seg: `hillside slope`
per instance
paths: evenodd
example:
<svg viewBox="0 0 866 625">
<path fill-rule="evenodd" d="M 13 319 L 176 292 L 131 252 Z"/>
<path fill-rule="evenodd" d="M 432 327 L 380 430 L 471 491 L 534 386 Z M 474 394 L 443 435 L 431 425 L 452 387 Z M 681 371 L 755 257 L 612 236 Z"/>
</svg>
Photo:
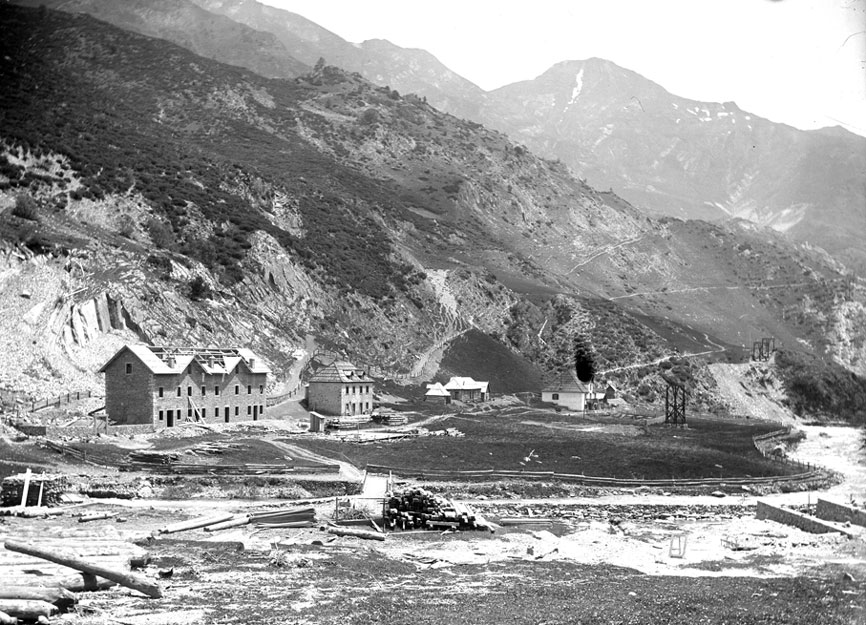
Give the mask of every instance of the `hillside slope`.
<svg viewBox="0 0 866 625">
<path fill-rule="evenodd" d="M 689 218 L 743 218 L 826 248 L 858 269 L 866 268 L 866 247 L 858 234 L 866 230 L 866 140 L 839 128 L 803 131 L 744 112 L 731 102 L 721 104 L 694 101 L 675 96 L 642 76 L 601 59 L 561 62 L 534 80 L 512 84 L 489 93 L 479 121 L 525 143 L 540 155 L 559 158 L 599 189 L 611 187 L 628 200 L 660 214 Z"/>
<path fill-rule="evenodd" d="M 429 347 L 472 326 L 518 349 L 522 333 L 547 341 L 588 333 L 608 363 L 748 344 L 748 337 L 772 334 L 787 342 L 834 353 L 849 366 L 861 366 L 864 346 L 848 337 L 843 351 L 838 328 L 858 328 L 865 290 L 822 255 L 737 225 L 717 226 L 695 221 L 653 221 L 612 193 L 600 193 L 571 175 L 561 163 L 540 159 L 499 133 L 440 112 L 427 103 L 326 65 L 296 80 L 270 79 L 198 56 L 164 41 L 132 34 L 86 16 L 1 5 L 0 55 L 9 58 L 0 68 L 0 234 L 7 250 L 0 293 L 21 308 L 21 285 L 36 279 L 47 288 L 27 295 L 28 328 L 6 327 L 3 338 L 12 346 L 26 336 L 32 345 L 6 373 L 8 386 L 45 389 L 67 385 L 78 374 L 98 383 L 89 364 L 121 341 L 134 338 L 158 343 L 249 344 L 283 372 L 307 334 L 356 361 L 406 373 Z M 556 355 L 540 349 L 532 356 L 537 367 L 556 366 Z M 543 302 L 559 292 L 570 301 L 564 308 Z M 796 293 L 809 293 L 805 307 Z"/>
<path fill-rule="evenodd" d="M 101 0 L 50 0 L 47 6 L 89 14 L 135 32 L 166 38 L 206 57 L 247 68 L 267 77 L 297 77 L 323 58 L 328 64 L 356 72 L 375 84 L 418 95 L 438 109 L 501 130 L 542 156 L 559 159 L 595 188 L 613 190 L 643 210 L 662 215 L 718 220 L 745 219 L 822 247 L 861 274 L 866 268 L 866 248 L 858 234 L 866 229 L 866 140 L 838 128 L 804 132 L 742 111 L 733 103 L 705 103 L 678 97 L 640 75 L 600 59 L 561 62 L 537 78 L 509 85 L 488 93 L 448 69 L 426 51 L 401 48 L 381 39 L 354 44 L 296 14 L 250 0 L 146 0 L 129 5 Z M 34 7 L 38 0 L 23 0 Z"/>
<path fill-rule="evenodd" d="M 206 58 L 250 69 L 263 76 L 277 78 L 293 78 L 308 71 L 312 66 L 295 59 L 275 36 L 262 30 L 256 30 L 227 17 L 204 10 L 189 0 L 138 0 L 134 2 L 119 2 L 108 0 L 16 0 L 16 4 L 32 7 L 44 7 L 72 13 L 83 13 L 136 33 L 168 40 Z"/>
</svg>

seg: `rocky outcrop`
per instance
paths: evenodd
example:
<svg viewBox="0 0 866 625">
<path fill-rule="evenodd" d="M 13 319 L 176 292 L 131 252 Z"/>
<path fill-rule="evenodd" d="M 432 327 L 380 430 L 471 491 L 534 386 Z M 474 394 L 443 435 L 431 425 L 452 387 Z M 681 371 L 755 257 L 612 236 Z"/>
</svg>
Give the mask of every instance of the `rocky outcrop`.
<svg viewBox="0 0 866 625">
<path fill-rule="evenodd" d="M 66 323 L 63 328 L 63 341 L 67 346 L 76 345 L 82 346 L 95 339 L 99 333 L 108 333 L 112 330 L 132 330 L 143 343 L 151 341 L 132 320 L 121 301 L 114 299 L 104 291 L 91 298 L 71 305 Z"/>
</svg>

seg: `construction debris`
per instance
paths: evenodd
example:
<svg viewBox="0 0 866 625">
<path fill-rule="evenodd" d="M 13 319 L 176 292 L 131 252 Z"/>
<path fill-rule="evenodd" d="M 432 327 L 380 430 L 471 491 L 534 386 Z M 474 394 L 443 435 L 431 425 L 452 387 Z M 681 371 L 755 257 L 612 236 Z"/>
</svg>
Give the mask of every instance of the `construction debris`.
<svg viewBox="0 0 866 625">
<path fill-rule="evenodd" d="M 385 498 L 383 509 L 383 516 L 386 528 L 393 530 L 398 529 L 404 530 L 433 529 L 442 528 L 460 530 L 492 529 L 488 523 L 482 519 L 467 505 L 440 497 L 423 489 L 411 489 L 406 491 L 393 493 Z"/>
<path fill-rule="evenodd" d="M 385 535 L 380 533 L 357 529 L 340 527 L 326 527 L 325 530 L 330 534 L 337 536 L 347 536 L 370 540 L 385 541 Z"/>
<path fill-rule="evenodd" d="M 383 425 L 391 427 L 400 426 L 404 425 L 408 423 L 408 416 L 404 414 L 389 412 L 376 415 L 375 414 L 374 419 Z"/>
<path fill-rule="evenodd" d="M 27 472 L 4 478 L 0 487 L 0 500 L 3 506 L 46 506 L 60 503 L 61 497 L 69 487 L 69 481 L 66 476 L 59 474 L 41 474 L 31 473 L 28 468 Z"/>
<path fill-rule="evenodd" d="M 221 514 L 203 517 L 199 517 L 185 521 L 168 525 L 158 529 L 155 534 L 164 534 L 175 533 L 189 530 L 202 528 L 213 525 L 224 523 L 234 518 L 234 515 L 230 513 L 219 513 Z"/>
<path fill-rule="evenodd" d="M 252 522 L 258 525 L 266 525 L 272 527 L 312 527 L 315 523 L 315 510 L 311 507 L 296 507 L 266 512 L 255 513 L 250 515 Z"/>
</svg>

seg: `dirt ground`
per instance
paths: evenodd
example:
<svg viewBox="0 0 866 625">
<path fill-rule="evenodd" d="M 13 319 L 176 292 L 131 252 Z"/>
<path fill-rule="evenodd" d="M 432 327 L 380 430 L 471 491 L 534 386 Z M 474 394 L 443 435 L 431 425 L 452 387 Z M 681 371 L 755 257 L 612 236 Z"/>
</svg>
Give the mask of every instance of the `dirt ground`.
<svg viewBox="0 0 866 625">
<path fill-rule="evenodd" d="M 300 502 L 217 499 L 162 500 L 144 499 L 82 501 L 87 511 L 108 510 L 120 513 L 117 518 L 93 523 L 94 530 L 111 528 L 148 549 L 154 559 L 143 574 L 161 581 L 165 597 L 149 600 L 126 588 L 82 594 L 74 611 L 57 618 L 72 625 L 122 624 L 261 623 L 358 623 L 408 621 L 415 623 L 603 623 L 726 623 L 829 624 L 866 623 L 866 532 L 853 540 L 838 534 L 817 535 L 754 517 L 755 495 L 716 497 L 650 493 L 638 490 L 588 497 L 551 500 L 484 499 L 467 502 L 502 527 L 494 533 L 388 533 L 384 542 L 330 536 L 320 529 L 274 529 L 249 525 L 212 534 L 199 530 L 151 538 L 154 531 L 165 524 L 220 511 L 243 513 L 296 505 Z M 823 497 L 866 504 L 866 459 L 859 433 L 851 428 L 803 425 L 808 437 L 791 454 L 844 473 L 846 480 L 826 493 L 788 493 L 760 497 L 774 503 L 805 506 Z M 367 476 L 362 493 L 349 504 L 374 516 L 388 480 L 381 476 Z M 38 524 L 46 527 L 78 525 L 69 515 L 51 519 L 0 518 L 0 534 L 10 536 Z M 311 501 L 322 525 L 335 514 L 334 498 Z M 537 520 L 531 524 L 504 526 L 510 517 Z"/>
</svg>

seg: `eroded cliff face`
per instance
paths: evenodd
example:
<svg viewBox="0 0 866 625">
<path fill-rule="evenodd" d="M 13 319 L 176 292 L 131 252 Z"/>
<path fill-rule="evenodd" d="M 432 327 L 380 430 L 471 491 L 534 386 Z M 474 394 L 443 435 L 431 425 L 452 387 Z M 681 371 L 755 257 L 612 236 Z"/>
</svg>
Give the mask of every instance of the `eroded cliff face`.
<svg viewBox="0 0 866 625">
<path fill-rule="evenodd" d="M 866 305 L 861 301 L 840 301 L 834 308 L 831 318 L 832 326 L 832 335 L 829 350 L 834 359 L 840 364 L 858 375 L 866 377 Z"/>
<path fill-rule="evenodd" d="M 341 294 L 326 287 L 289 257 L 265 232 L 256 234 L 246 262 L 249 268 L 245 278 L 230 288 L 222 287 L 204 267 L 187 259 L 154 261 L 157 255 L 146 257 L 96 244 L 67 256 L 35 254 L 24 248 L 3 247 L 0 259 L 0 387 L 40 398 L 77 390 L 102 393 L 103 383 L 99 368 L 125 343 L 140 342 L 162 345 L 247 346 L 261 354 L 273 369 L 272 388 L 279 388 L 296 356 L 304 351 L 306 335 L 357 362 L 374 365 L 389 373 L 409 373 L 424 351 L 472 326 L 488 331 L 498 327 L 515 297 L 510 291 L 468 270 L 436 270 L 413 289 L 412 296 L 385 305 L 362 296 Z M 205 295 L 191 293 L 191 284 L 198 279 L 204 286 Z"/>
</svg>

